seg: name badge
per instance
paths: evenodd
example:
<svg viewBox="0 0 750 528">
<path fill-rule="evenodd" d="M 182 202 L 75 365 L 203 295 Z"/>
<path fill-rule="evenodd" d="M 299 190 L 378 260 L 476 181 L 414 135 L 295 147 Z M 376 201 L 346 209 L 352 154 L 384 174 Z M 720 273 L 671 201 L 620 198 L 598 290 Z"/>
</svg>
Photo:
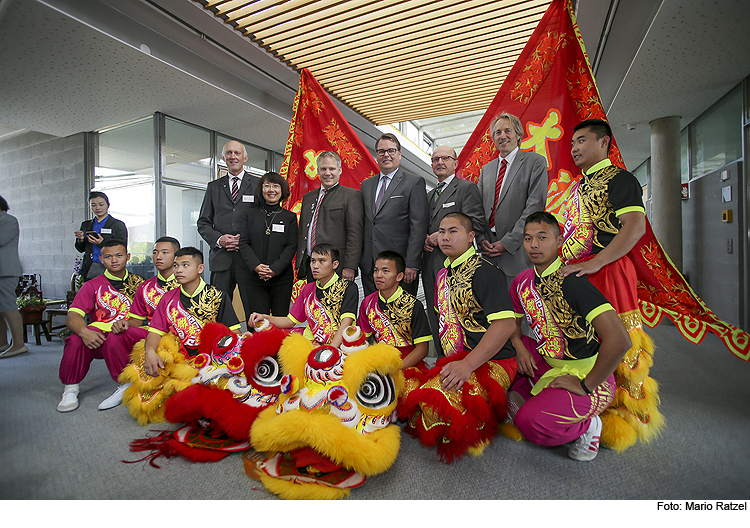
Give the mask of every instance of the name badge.
<svg viewBox="0 0 750 528">
<path fill-rule="evenodd" d="M 282 224 L 272 224 L 272 231 L 274 232 L 278 232 L 283 233 L 285 230 L 285 226 Z"/>
<path fill-rule="evenodd" d="M 112 234 L 112 229 L 108 228 L 102 228 L 101 230 L 101 234 Z"/>
<path fill-rule="evenodd" d="M 254 203 L 254 200 L 255 196 L 253 195 L 243 195 L 242 197 L 242 201 L 245 202 Z"/>
<path fill-rule="evenodd" d="M 448 202 L 450 203 L 445 203 L 441 206 L 444 208 L 446 208 L 451 207 L 455 205 L 455 202 Z"/>
</svg>

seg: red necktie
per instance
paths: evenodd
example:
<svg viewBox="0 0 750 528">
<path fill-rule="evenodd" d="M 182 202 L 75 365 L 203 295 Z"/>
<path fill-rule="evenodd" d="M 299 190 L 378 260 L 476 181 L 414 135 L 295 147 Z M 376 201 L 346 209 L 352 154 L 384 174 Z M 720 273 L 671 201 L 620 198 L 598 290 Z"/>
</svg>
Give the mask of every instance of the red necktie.
<svg viewBox="0 0 750 528">
<path fill-rule="evenodd" d="M 495 188 L 494 203 L 491 215 L 489 224 L 491 229 L 495 227 L 495 215 L 498 204 L 499 197 L 507 166 L 507 161 L 503 159 L 499 170 Z"/>
<path fill-rule="evenodd" d="M 321 188 L 321 192 L 320 197 L 317 203 L 312 221 L 311 235 L 310 240 L 310 249 L 314 248 L 316 244 L 316 229 L 318 217 L 320 206 L 325 196 L 326 192 L 326 188 Z"/>
</svg>

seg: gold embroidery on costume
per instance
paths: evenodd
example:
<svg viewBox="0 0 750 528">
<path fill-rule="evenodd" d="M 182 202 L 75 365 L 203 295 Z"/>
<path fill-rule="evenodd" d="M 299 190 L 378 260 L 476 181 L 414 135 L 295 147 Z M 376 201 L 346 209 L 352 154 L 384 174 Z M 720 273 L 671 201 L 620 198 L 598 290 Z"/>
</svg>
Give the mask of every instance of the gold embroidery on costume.
<svg viewBox="0 0 750 528">
<path fill-rule="evenodd" d="M 335 282 L 328 288 L 323 290 L 321 301 L 325 307 L 331 321 L 335 321 L 337 325 L 340 320 L 340 312 L 343 298 L 349 283 L 345 280 L 341 279 Z"/>
<path fill-rule="evenodd" d="M 196 297 L 191 298 L 192 304 L 187 310 L 199 320 L 203 322 L 203 325 L 208 322 L 215 322 L 220 308 L 222 297 L 220 290 L 213 288 L 205 287 Z"/>
<path fill-rule="evenodd" d="M 487 332 L 485 328 L 476 322 L 474 318 L 474 314 L 481 312 L 482 308 L 474 296 L 472 288 L 472 278 L 481 263 L 482 258 L 478 255 L 473 255 L 462 264 L 453 269 L 448 279 L 451 293 L 450 299 L 451 307 L 458 317 L 461 325 L 466 331 L 481 333 Z"/>
<path fill-rule="evenodd" d="M 138 286 L 145 280 L 139 276 L 129 273 L 128 276 L 123 283 L 122 289 L 120 291 L 123 293 L 132 301 Z"/>
<path fill-rule="evenodd" d="M 411 335 L 411 320 L 416 298 L 405 292 L 391 303 L 386 303 L 385 309 L 385 313 L 388 319 L 391 323 L 394 331 L 400 337 L 399 341 L 408 339 Z"/>
<path fill-rule="evenodd" d="M 541 295 L 548 312 L 554 319 L 567 338 L 572 339 L 580 339 L 585 337 L 587 343 L 598 340 L 593 326 L 577 315 L 564 298 L 562 288 L 563 277 L 555 272 L 541 278 L 537 287 Z M 566 342 L 564 356 L 575 359 L 570 353 Z"/>
<path fill-rule="evenodd" d="M 622 170 L 613 164 L 598 171 L 593 175 L 584 179 L 580 188 L 582 205 L 589 211 L 593 225 L 597 228 L 592 232 L 594 245 L 600 248 L 606 247 L 600 243 L 598 239 L 598 232 L 601 231 L 615 235 L 619 232 L 619 228 L 615 226 L 615 221 L 619 224 L 614 213 L 614 209 L 612 205 L 609 201 L 608 186 L 610 180 Z"/>
</svg>

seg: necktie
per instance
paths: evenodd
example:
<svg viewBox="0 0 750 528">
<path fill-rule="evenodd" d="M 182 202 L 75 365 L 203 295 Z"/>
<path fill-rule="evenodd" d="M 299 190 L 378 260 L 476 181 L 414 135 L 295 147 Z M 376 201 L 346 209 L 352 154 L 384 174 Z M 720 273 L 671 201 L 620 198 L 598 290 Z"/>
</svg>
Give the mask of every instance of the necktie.
<svg viewBox="0 0 750 528">
<path fill-rule="evenodd" d="M 377 212 L 384 196 L 384 194 L 388 184 L 388 179 L 384 174 L 381 178 L 381 187 L 375 202 L 375 212 Z"/>
<path fill-rule="evenodd" d="M 315 209 L 313 217 L 311 226 L 310 245 L 310 250 L 315 247 L 316 243 L 316 229 L 318 217 L 320 206 L 325 196 L 326 192 L 326 188 L 321 188 L 321 193 Z"/>
<path fill-rule="evenodd" d="M 495 215 L 498 203 L 500 193 L 506 170 L 507 166 L 507 161 L 503 159 L 499 170 L 496 185 L 494 199 L 494 204 L 491 216 L 490 217 L 490 228 L 495 228 Z"/>
<path fill-rule="evenodd" d="M 445 182 L 441 182 L 437 185 L 436 192 L 434 197 L 434 201 L 437 201 L 445 186 Z"/>
<path fill-rule="evenodd" d="M 239 188 L 238 187 L 238 177 L 234 176 L 232 180 L 232 199 L 233 203 L 237 202 Z"/>
</svg>

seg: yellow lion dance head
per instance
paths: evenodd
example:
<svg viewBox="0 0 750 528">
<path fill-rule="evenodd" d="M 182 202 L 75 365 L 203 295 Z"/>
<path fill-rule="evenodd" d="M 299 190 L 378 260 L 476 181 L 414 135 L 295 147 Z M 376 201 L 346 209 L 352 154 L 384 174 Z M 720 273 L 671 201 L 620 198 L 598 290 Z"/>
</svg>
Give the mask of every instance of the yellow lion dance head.
<svg viewBox="0 0 750 528">
<path fill-rule="evenodd" d="M 396 348 L 383 344 L 367 345 L 358 327 L 348 327 L 345 333 L 344 344 L 338 349 L 328 345 L 315 347 L 310 341 L 298 334 L 291 335 L 284 340 L 278 356 L 283 370 L 282 391 L 277 404 L 260 413 L 251 428 L 250 437 L 253 448 L 259 453 L 245 457 L 246 470 L 251 477 L 261 480 L 268 490 L 286 499 L 335 499 L 347 496 L 350 489 L 362 485 L 366 478 L 386 471 L 395 462 L 400 446 L 400 428 L 391 422 L 404 385 L 400 355 Z"/>
</svg>

